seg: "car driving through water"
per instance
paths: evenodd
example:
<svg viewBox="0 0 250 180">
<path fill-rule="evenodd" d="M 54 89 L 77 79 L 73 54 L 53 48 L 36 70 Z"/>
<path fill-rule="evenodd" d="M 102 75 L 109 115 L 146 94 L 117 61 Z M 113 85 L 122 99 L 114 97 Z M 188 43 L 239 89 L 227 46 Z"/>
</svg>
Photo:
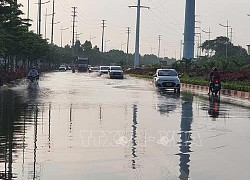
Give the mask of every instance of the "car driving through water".
<svg viewBox="0 0 250 180">
<path fill-rule="evenodd" d="M 122 66 L 110 66 L 109 69 L 108 73 L 111 80 L 113 78 L 118 78 L 123 79 L 124 75 L 123 77 L 123 71 L 121 67 Z"/>
<path fill-rule="evenodd" d="M 180 87 L 181 83 L 177 72 L 175 69 L 157 69 L 156 74 L 154 76 L 154 80 L 155 86 L 159 89 L 167 90 L 168 89 L 173 89 L 175 92 L 180 93 Z"/>
</svg>

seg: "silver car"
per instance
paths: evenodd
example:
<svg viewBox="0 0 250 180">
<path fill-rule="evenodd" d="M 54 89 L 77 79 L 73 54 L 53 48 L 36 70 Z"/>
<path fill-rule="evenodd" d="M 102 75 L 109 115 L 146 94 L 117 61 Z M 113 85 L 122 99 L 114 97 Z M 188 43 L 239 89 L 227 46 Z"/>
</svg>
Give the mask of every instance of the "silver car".
<svg viewBox="0 0 250 180">
<path fill-rule="evenodd" d="M 110 66 L 109 71 L 108 73 L 110 78 L 118 78 L 123 79 L 123 71 L 121 67 L 119 66 Z"/>
<path fill-rule="evenodd" d="M 172 89 L 176 92 L 180 93 L 180 88 L 181 83 L 179 78 L 178 75 L 177 71 L 174 69 L 157 69 L 156 74 L 154 76 L 154 80 L 155 86 L 159 89 Z"/>
<path fill-rule="evenodd" d="M 108 74 L 108 71 L 110 67 L 108 66 L 100 66 L 99 69 L 99 73 L 100 75 L 104 74 Z"/>
</svg>

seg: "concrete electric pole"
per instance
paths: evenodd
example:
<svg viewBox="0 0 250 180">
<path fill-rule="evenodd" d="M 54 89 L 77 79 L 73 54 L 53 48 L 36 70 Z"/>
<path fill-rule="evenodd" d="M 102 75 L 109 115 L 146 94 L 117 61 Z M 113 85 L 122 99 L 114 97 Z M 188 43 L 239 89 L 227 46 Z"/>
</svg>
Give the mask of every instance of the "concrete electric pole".
<svg viewBox="0 0 250 180">
<path fill-rule="evenodd" d="M 194 46 L 195 28 L 195 0 L 186 0 L 185 20 L 184 40 L 184 51 L 183 58 L 190 60 L 192 60 L 194 57 Z"/>
<path fill-rule="evenodd" d="M 104 51 L 104 32 L 106 25 L 105 27 L 106 23 L 105 25 L 106 20 L 102 20 L 102 46 L 101 50 L 102 54 Z"/>
<path fill-rule="evenodd" d="M 160 59 L 160 55 L 161 43 L 161 35 L 158 35 L 158 64 L 160 61 L 159 57 Z"/>
<path fill-rule="evenodd" d="M 134 68 L 135 68 L 139 66 L 139 51 L 140 41 L 139 43 L 140 37 L 139 39 L 140 35 L 140 14 L 141 8 L 145 8 L 149 9 L 149 7 L 141 6 L 141 2 L 142 1 L 138 0 L 138 2 L 137 6 L 129 6 L 129 8 L 137 8 L 137 15 L 136 30 L 136 35 L 135 50 L 134 66 Z"/>
</svg>

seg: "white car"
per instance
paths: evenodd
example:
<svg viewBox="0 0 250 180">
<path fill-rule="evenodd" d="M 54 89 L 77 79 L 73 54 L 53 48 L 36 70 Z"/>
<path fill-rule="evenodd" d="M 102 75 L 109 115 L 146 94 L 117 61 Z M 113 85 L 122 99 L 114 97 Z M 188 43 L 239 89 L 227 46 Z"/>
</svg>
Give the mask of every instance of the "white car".
<svg viewBox="0 0 250 180">
<path fill-rule="evenodd" d="M 89 71 L 88 69 L 89 73 L 94 72 L 99 72 L 99 67 L 89 67 Z"/>
<path fill-rule="evenodd" d="M 100 66 L 99 69 L 99 73 L 100 75 L 104 74 L 108 74 L 108 73 L 110 66 Z"/>
<path fill-rule="evenodd" d="M 123 79 L 123 71 L 121 67 L 122 66 L 110 66 L 109 69 L 108 73 L 111 80 L 113 78 L 118 78 Z"/>
<path fill-rule="evenodd" d="M 174 69 L 157 69 L 156 74 L 154 76 L 154 80 L 155 86 L 159 89 L 173 89 L 175 92 L 180 93 L 181 84 L 177 71 Z"/>
<path fill-rule="evenodd" d="M 59 71 L 66 71 L 67 69 L 65 65 L 61 65 L 59 68 Z"/>
</svg>

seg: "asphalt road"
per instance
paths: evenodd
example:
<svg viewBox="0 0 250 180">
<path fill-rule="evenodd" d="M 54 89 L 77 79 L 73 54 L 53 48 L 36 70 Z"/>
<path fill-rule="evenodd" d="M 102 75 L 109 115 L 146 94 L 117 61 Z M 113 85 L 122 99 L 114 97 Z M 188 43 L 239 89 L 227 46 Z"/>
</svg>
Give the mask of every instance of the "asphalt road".
<svg viewBox="0 0 250 180">
<path fill-rule="evenodd" d="M 159 92 L 153 86 L 151 81 L 126 77 L 122 80 L 110 79 L 104 76 L 100 77 L 96 74 L 63 72 L 46 73 L 40 80 L 38 88 L 27 88 L 27 83 L 23 81 L 11 87 L 0 90 L 0 179 L 37 179 L 52 180 L 56 179 L 65 180 L 73 179 L 100 180 L 158 180 L 173 179 L 212 180 L 249 179 L 250 175 L 249 167 L 250 161 L 249 151 L 250 147 L 250 111 L 246 108 L 220 102 L 216 99 L 210 99 L 182 92 L 178 95 L 172 92 Z"/>
</svg>

